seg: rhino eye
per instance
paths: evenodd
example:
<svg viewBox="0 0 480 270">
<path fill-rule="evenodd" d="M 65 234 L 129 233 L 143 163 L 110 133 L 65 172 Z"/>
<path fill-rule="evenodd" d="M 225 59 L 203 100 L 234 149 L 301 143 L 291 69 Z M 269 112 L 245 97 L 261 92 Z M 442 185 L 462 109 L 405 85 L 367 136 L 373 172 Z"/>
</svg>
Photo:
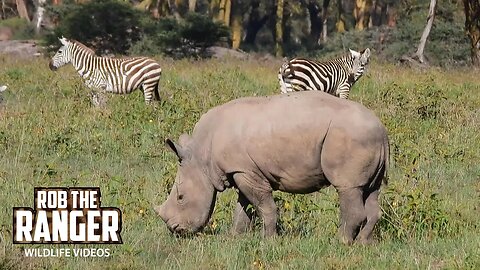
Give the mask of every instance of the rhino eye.
<svg viewBox="0 0 480 270">
<path fill-rule="evenodd" d="M 183 194 L 179 195 L 178 194 L 177 198 L 179 201 L 183 200 L 183 196 L 184 198 Z"/>
</svg>

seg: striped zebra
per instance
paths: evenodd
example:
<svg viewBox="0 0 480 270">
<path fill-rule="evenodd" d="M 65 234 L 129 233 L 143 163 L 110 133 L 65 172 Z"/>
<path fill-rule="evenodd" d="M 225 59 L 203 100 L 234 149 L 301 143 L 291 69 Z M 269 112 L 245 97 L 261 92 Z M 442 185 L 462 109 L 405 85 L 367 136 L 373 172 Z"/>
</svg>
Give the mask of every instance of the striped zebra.
<svg viewBox="0 0 480 270">
<path fill-rule="evenodd" d="M 65 65 L 71 63 L 83 79 L 87 87 L 92 89 L 97 88 L 104 90 L 102 91 L 118 94 L 128 94 L 140 87 L 143 91 L 145 102 L 149 103 L 152 99 L 156 100 L 160 100 L 159 91 L 159 81 L 161 73 L 160 65 L 155 61 L 149 58 L 144 57 L 126 58 L 115 58 L 101 57 L 97 56 L 93 50 L 77 41 L 67 39 L 63 37 L 59 39 L 63 46 L 56 52 L 49 64 L 50 69 L 54 71 L 60 67 Z"/>
<path fill-rule="evenodd" d="M 285 60 L 278 73 L 278 77 L 282 93 L 297 91 L 313 90 L 322 91 L 346 99 L 348 98 L 350 89 L 357 80 L 362 76 L 369 61 L 370 53 L 370 49 L 368 48 L 360 52 L 352 50 L 344 56 L 324 62 L 319 62 L 303 58 L 295 58 L 289 61 Z"/>
</svg>

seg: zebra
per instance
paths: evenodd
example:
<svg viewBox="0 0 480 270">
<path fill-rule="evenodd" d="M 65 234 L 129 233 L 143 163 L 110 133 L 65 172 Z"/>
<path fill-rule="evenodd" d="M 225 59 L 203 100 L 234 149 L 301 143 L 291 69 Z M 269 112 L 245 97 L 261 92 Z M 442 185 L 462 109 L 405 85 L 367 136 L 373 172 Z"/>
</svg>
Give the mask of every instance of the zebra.
<svg viewBox="0 0 480 270">
<path fill-rule="evenodd" d="M 350 49 L 346 55 L 324 62 L 319 62 L 303 58 L 285 59 L 278 73 L 278 78 L 282 93 L 297 91 L 314 90 L 326 92 L 344 99 L 348 99 L 350 89 L 357 80 L 362 76 L 369 61 L 370 53 L 370 49 L 368 48 L 360 52 L 355 51 Z"/>
<path fill-rule="evenodd" d="M 68 40 L 63 37 L 59 39 L 63 46 L 56 52 L 49 64 L 50 69 L 54 71 L 70 62 L 82 78 L 86 86 L 91 89 L 99 88 L 106 92 L 118 94 L 128 94 L 141 87 L 143 91 L 145 102 L 149 103 L 153 100 L 160 100 L 159 91 L 159 81 L 161 74 L 161 69 L 159 64 L 152 59 L 145 57 L 123 58 L 113 58 L 97 56 L 94 51 L 78 41 L 72 40 Z"/>
</svg>

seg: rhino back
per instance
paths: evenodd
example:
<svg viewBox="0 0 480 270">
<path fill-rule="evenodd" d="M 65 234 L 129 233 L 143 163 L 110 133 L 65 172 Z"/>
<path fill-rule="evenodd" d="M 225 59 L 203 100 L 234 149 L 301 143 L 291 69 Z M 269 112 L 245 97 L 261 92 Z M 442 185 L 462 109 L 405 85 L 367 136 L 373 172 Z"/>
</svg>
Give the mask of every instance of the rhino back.
<svg viewBox="0 0 480 270">
<path fill-rule="evenodd" d="M 375 152 L 382 142 L 385 131 L 377 117 L 362 105 L 315 91 L 308 91 L 276 96 L 238 99 L 215 108 L 203 115 L 195 127 L 193 135 L 194 141 L 193 146 L 200 157 L 214 162 L 224 173 L 243 172 L 252 172 L 269 180 L 272 188 L 297 193 L 309 193 L 331 183 L 325 177 L 324 166 L 320 166 L 324 144 L 336 145 L 336 138 L 328 135 L 334 131 L 356 144 L 361 144 Z"/>
</svg>

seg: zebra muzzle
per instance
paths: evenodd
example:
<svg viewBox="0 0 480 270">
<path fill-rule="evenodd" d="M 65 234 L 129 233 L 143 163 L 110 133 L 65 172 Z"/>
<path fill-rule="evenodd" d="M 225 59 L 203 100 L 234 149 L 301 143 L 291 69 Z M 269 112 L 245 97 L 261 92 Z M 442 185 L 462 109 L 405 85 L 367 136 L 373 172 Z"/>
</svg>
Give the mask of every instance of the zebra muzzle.
<svg viewBox="0 0 480 270">
<path fill-rule="evenodd" d="M 57 70 L 57 67 L 54 66 L 52 60 L 51 62 L 50 60 L 49 65 L 50 70 L 55 71 Z"/>
</svg>

